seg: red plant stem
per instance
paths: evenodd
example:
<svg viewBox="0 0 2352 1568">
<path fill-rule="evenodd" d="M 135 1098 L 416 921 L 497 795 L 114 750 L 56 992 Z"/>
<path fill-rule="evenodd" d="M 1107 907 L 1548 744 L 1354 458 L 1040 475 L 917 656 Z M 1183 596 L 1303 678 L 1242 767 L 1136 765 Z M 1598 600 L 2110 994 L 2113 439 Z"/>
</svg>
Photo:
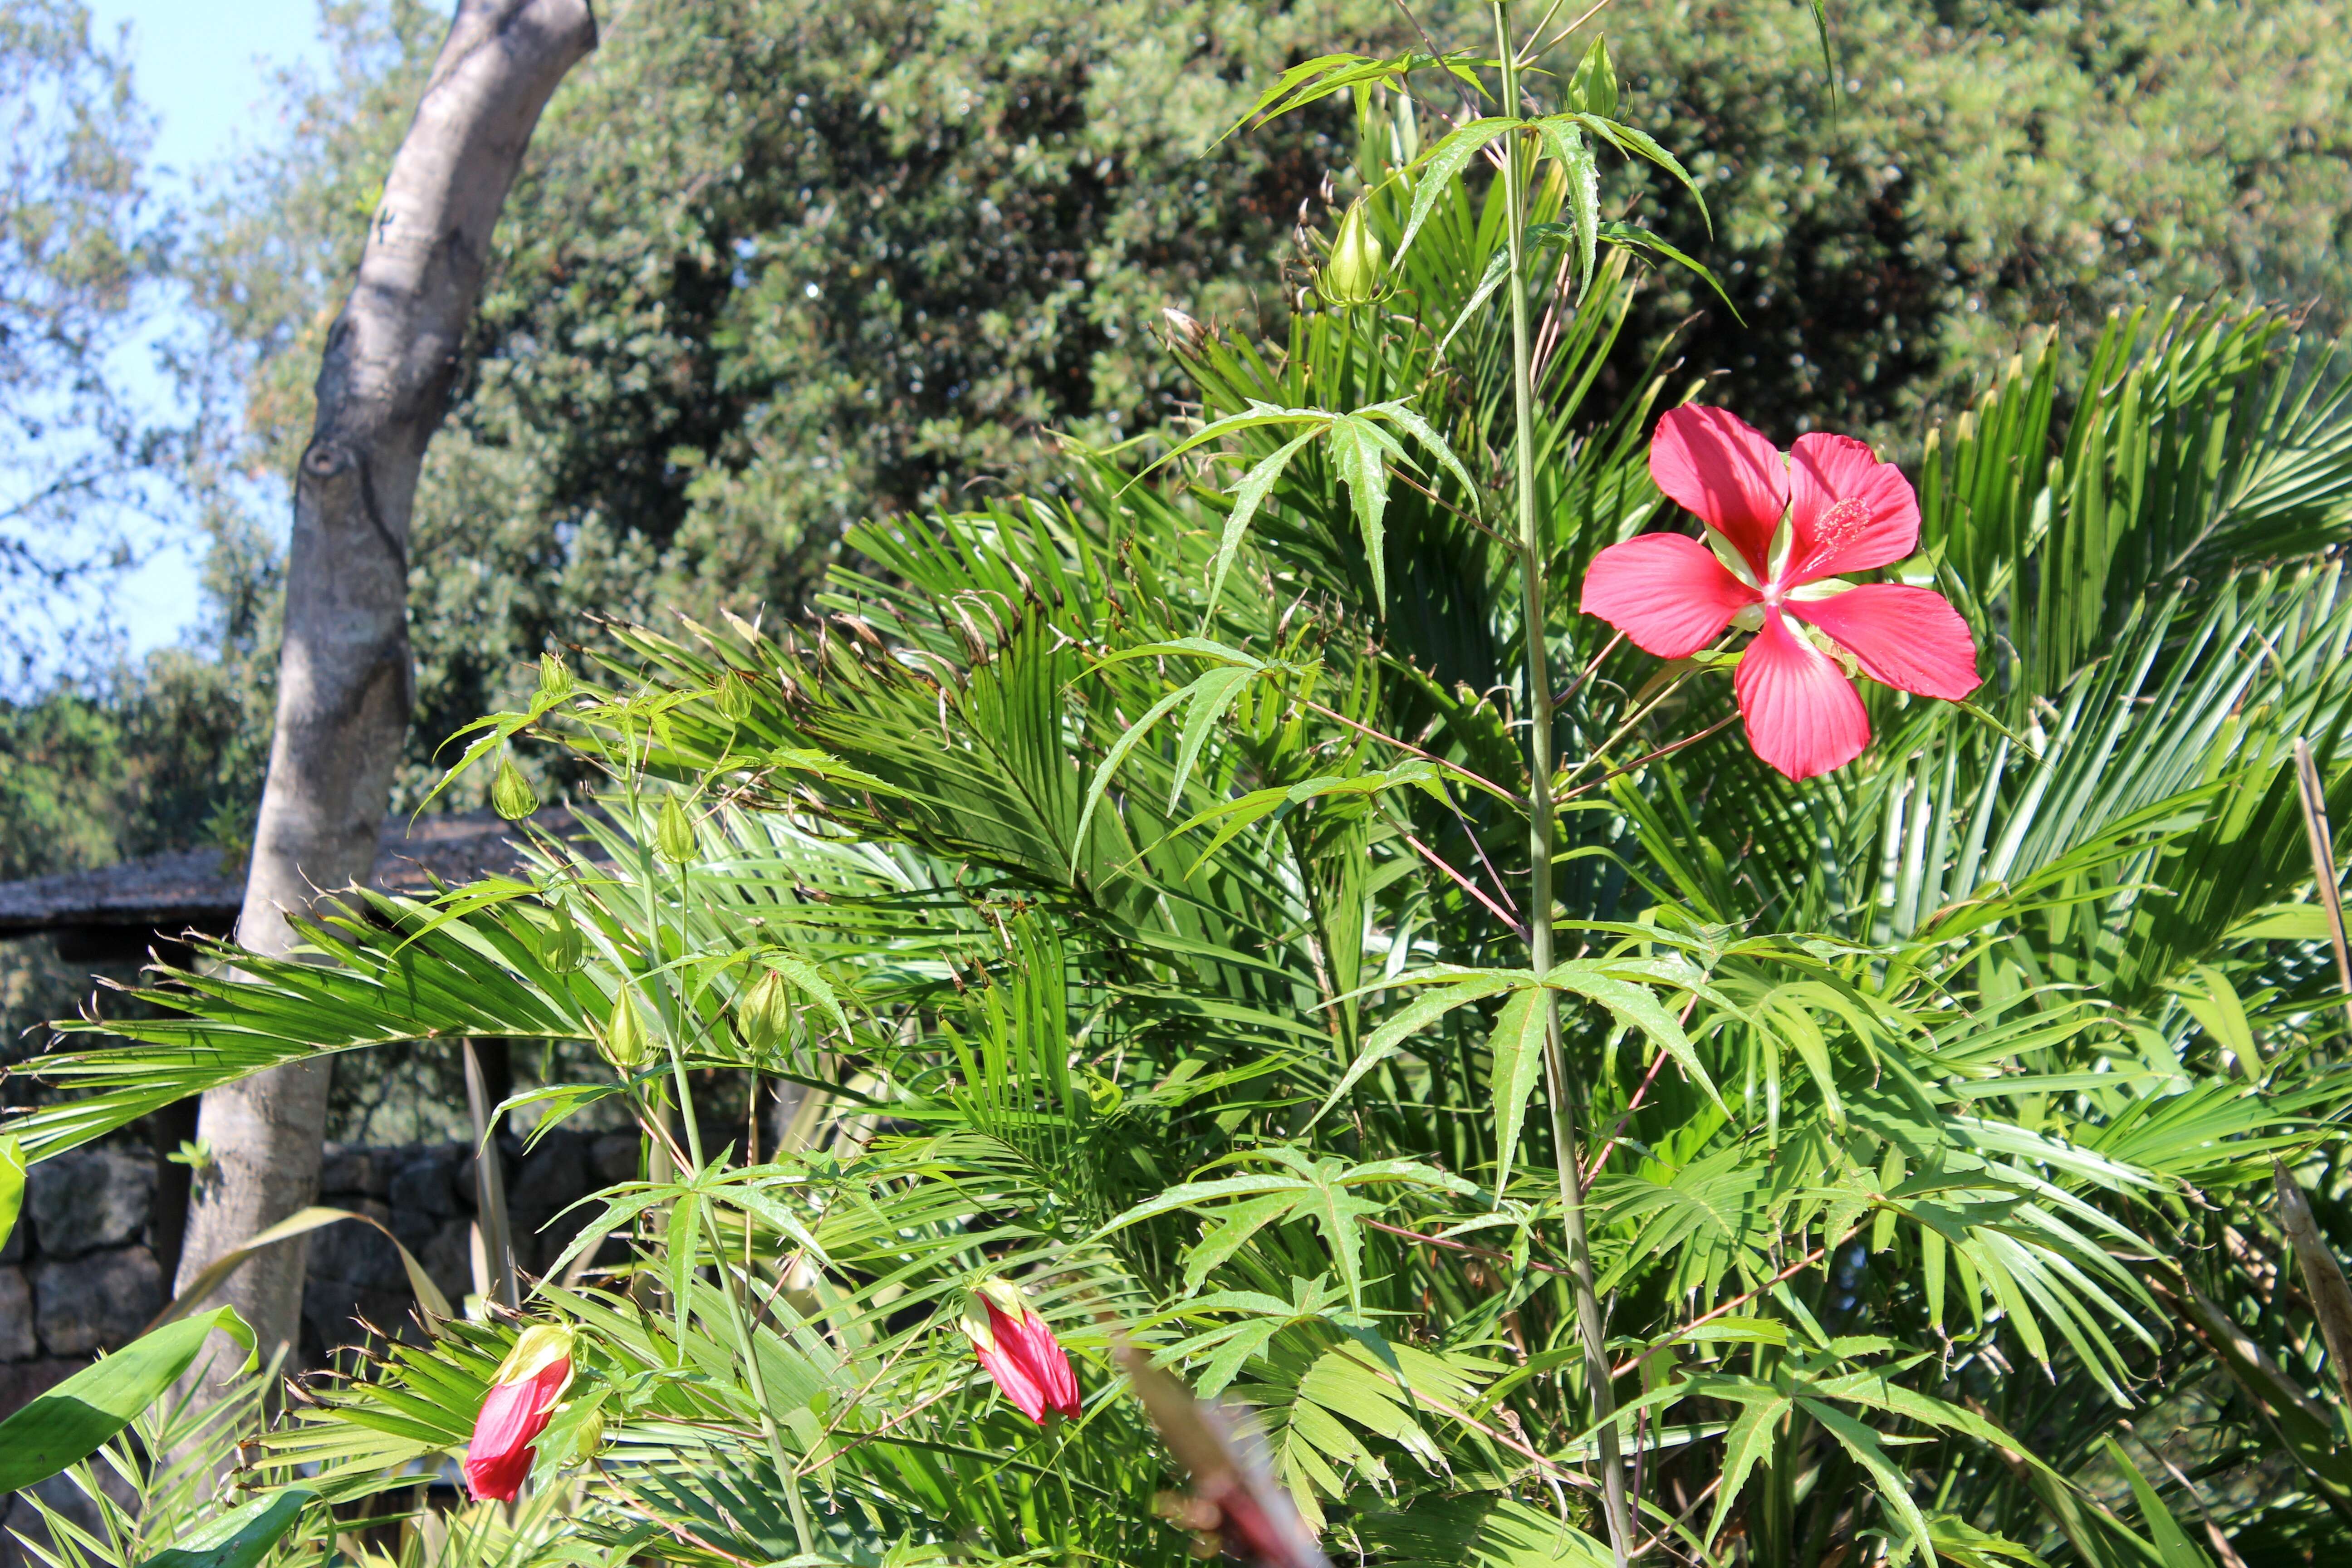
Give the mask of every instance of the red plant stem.
<svg viewBox="0 0 2352 1568">
<path fill-rule="evenodd" d="M 1661 1050 L 1634 1094 L 1614 1125 L 1608 1140 L 1600 1152 L 1588 1164 L 1581 1175 L 1581 1179 L 1588 1187 L 1618 1142 L 1631 1117 L 1639 1108 L 1665 1061 L 1667 1053 Z M 1686 1024 L 1698 998 L 1695 993 L 1685 1003 L 1678 1022 Z"/>
<path fill-rule="evenodd" d="M 1588 783 L 1562 792 L 1559 798 L 1563 800 L 1572 798 L 1654 761 L 1710 738 L 1734 722 L 1739 716 L 1733 713 L 1704 730 L 1670 743 L 1609 772 Z"/>
<path fill-rule="evenodd" d="M 1653 1531 L 1649 1539 L 1629 1555 L 1629 1562 L 1643 1555 L 1652 1546 L 1664 1543 L 1667 1530 L 1685 1523 L 1719 1488 L 1722 1477 L 1718 1473 L 1670 1525 L 1660 1527 Z"/>
<path fill-rule="evenodd" d="M 1622 1376 L 1638 1365 L 1641 1356 L 1674 1341 L 1747 1303 L 1774 1286 L 1786 1280 L 1822 1258 L 1835 1247 L 1841 1246 L 1859 1230 L 1859 1226 L 1851 1227 L 1834 1242 L 1818 1247 L 1761 1285 L 1696 1319 L 1650 1345 L 1643 1352 L 1612 1369 L 1612 1376 Z"/>
<path fill-rule="evenodd" d="M 1359 1222 L 1370 1227 L 1412 1240 L 1507 1262 L 1512 1262 L 1510 1255 L 1500 1250 L 1478 1247 L 1448 1238 L 1433 1237 L 1370 1219 L 1363 1219 Z M 1558 1276 L 1570 1276 L 1571 1270 L 1536 1260 L 1530 1258 L 1528 1267 Z"/>
<path fill-rule="evenodd" d="M 1578 692 L 1593 677 L 1601 664 L 1618 645 L 1625 640 L 1623 633 L 1619 632 L 1599 651 L 1580 674 L 1577 679 L 1554 699 L 1555 710 Z"/>
<path fill-rule="evenodd" d="M 1601 1150 L 1586 1165 L 1580 1178 L 1588 1187 L 1617 1144 L 1631 1116 L 1637 1110 L 1667 1058 L 1668 1053 L 1660 1048 L 1650 1068 Z"/>
<path fill-rule="evenodd" d="M 1406 842 L 1432 865 L 1441 870 L 1508 927 L 1520 940 L 1525 941 L 1528 933 L 1525 923 L 1510 914 L 1463 874 L 1424 845 L 1408 830 L 1400 826 L 1397 830 Z"/>
<path fill-rule="evenodd" d="M 1528 801 L 1468 769 L 1433 754 L 1410 742 L 1367 726 L 1327 706 L 1310 700 L 1301 699 L 1302 705 L 1310 710 L 1340 722 L 1370 738 L 1398 748 L 1422 758 L 1523 810 L 1530 809 Z"/>
</svg>

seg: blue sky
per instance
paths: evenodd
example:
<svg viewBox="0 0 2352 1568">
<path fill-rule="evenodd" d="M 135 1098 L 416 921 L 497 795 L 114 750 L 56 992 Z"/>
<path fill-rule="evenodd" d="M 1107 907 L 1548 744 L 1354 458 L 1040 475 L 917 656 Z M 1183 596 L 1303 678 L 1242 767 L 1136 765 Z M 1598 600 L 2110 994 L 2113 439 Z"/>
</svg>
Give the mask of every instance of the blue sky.
<svg viewBox="0 0 2352 1568">
<path fill-rule="evenodd" d="M 168 198 L 185 192 L 187 177 L 267 141 L 278 123 L 268 89 L 276 67 L 322 59 L 313 0 L 89 0 L 96 35 L 110 41 L 119 26 L 128 25 L 136 94 L 159 121 L 152 155 L 158 191 Z M 117 585 L 111 605 L 133 657 L 177 639 L 198 614 L 194 560 L 185 545 L 168 546 Z M 123 370 L 134 387 L 152 401 L 171 396 L 144 351 L 128 356 Z M 154 324 L 167 333 L 175 322 L 166 309 Z"/>
</svg>

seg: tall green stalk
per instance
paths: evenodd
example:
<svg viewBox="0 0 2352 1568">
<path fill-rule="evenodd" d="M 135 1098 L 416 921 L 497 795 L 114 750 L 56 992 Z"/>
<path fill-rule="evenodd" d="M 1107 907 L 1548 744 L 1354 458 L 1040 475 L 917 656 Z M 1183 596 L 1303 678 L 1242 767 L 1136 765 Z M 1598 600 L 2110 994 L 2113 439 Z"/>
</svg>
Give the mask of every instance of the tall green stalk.
<svg viewBox="0 0 2352 1568">
<path fill-rule="evenodd" d="M 1556 763 L 1546 637 L 1546 546 L 1538 510 L 1536 474 L 1537 445 L 1532 341 L 1525 247 L 1527 202 L 1524 140 L 1517 133 L 1507 139 L 1502 175 L 1506 183 L 1517 433 L 1515 460 L 1522 573 L 1524 652 L 1530 726 L 1530 891 L 1528 921 L 1530 968 L 1542 975 L 1554 965 L 1552 919 L 1555 816 L 1550 780 Z M 1583 1145 L 1573 1087 L 1567 1074 L 1556 993 L 1547 991 L 1544 1065 L 1565 1232 L 1592 1422 L 1596 1424 L 1604 1510 L 1612 1552 L 1619 1568 L 1627 1563 L 1634 1537 L 1614 1421 L 1615 1410 L 1604 1326 L 1594 1284 L 1579 1167 Z M 1519 115 L 1519 62 L 1507 21 L 1507 0 L 1494 0 L 1493 12 L 1502 73 L 1503 113 Z"/>
</svg>

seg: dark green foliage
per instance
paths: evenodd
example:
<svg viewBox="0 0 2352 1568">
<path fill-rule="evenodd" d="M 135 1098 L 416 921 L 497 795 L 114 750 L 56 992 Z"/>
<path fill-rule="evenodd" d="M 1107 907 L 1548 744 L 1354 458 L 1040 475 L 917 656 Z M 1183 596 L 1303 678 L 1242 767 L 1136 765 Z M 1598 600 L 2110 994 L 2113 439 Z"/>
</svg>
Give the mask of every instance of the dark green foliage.
<svg viewBox="0 0 2352 1568">
<path fill-rule="evenodd" d="M 1021 0 L 946 8 L 911 1 L 714 3 L 632 7 L 607 18 L 603 45 L 551 104 L 499 230 L 499 253 L 450 421 L 436 440 L 418 502 L 411 619 L 419 668 L 415 756 L 510 692 L 517 663 L 586 633 L 588 616 L 793 607 L 847 523 L 992 489 L 1052 487 L 1054 432 L 1116 441 L 1174 413 L 1175 385 L 1154 338 L 1163 305 L 1223 319 L 1273 307 L 1290 222 L 1337 157 L 1313 127 L 1193 158 L 1247 103 L 1246 88 L 1335 18 L 1191 4 L 1073 7 Z M 300 133 L 214 214 L 195 268 L 226 342 L 249 357 L 249 460 L 283 472 L 307 434 L 319 342 L 442 19 L 416 5 L 333 9 L 336 74 L 309 95 Z M 1397 18 L 1372 0 L 1349 0 L 1342 27 L 1392 28 Z"/>
<path fill-rule="evenodd" d="M 1644 306 L 1637 343 L 1693 310 L 1705 313 L 1687 341 L 1687 369 L 1725 378 L 1709 392 L 1784 441 L 1804 428 L 1850 431 L 1914 452 L 1927 414 L 1965 400 L 2040 328 L 2055 325 L 2069 350 L 2069 384 L 2110 308 L 2221 293 L 2315 312 L 2315 324 L 2333 331 L 2352 314 L 2352 140 L 2342 108 L 2352 92 L 2352 43 L 2331 0 L 2257 0 L 2242 5 L 2146 0 L 1879 0 L 1828 6 L 1845 89 L 1832 114 L 1811 14 L 1803 5 L 1713 5 L 1681 0 L 1602 13 L 1626 90 L 1625 116 L 1684 153 L 1717 217 L 1712 236 L 1692 205 L 1650 177 L 1647 219 L 1721 277 L 1745 323 L 1732 321 L 1701 284 L 1675 279 Z"/>
</svg>

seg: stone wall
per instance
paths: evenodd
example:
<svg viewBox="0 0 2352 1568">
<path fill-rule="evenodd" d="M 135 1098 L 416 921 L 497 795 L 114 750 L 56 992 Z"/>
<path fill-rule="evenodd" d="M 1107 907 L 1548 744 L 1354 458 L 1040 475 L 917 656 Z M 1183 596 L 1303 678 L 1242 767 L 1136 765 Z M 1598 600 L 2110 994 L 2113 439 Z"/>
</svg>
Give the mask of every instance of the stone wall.
<svg viewBox="0 0 2352 1568">
<path fill-rule="evenodd" d="M 95 1352 L 118 1348 L 137 1334 L 169 1300 L 169 1286 L 155 1249 L 156 1164 L 143 1152 L 90 1148 L 39 1163 L 29 1171 L 23 1215 L 0 1256 L 0 1418 L 89 1363 Z M 470 1227 L 476 1216 L 477 1179 L 470 1143 L 447 1142 L 402 1147 L 327 1146 L 319 1203 L 367 1215 L 387 1225 L 454 1303 L 474 1289 Z M 634 1134 L 595 1136 L 558 1130 L 526 1155 L 516 1137 L 501 1138 L 502 1166 L 520 1268 L 532 1275 L 544 1271 L 592 1215 L 589 1206 L 564 1212 L 593 1190 L 635 1176 L 639 1144 Z M 362 1336 L 362 1321 L 395 1333 L 409 1323 L 414 1299 L 396 1250 L 379 1230 L 348 1221 L 311 1234 L 299 1363 L 311 1368 L 324 1364 L 331 1350 Z M 23 1497 L 0 1496 L 0 1568 L 29 1568 L 14 1536 L 46 1539 L 37 1510 Z M 94 1531 L 98 1516 L 67 1477 L 39 1486 L 47 1501 Z"/>
<path fill-rule="evenodd" d="M 94 1352 L 125 1343 L 164 1306 L 169 1295 L 152 1243 L 150 1215 L 157 1172 L 145 1156 L 102 1149 L 76 1152 L 37 1164 L 28 1172 L 22 1214 L 0 1257 L 0 1415 L 13 1411 L 83 1364 Z"/>
<path fill-rule="evenodd" d="M 156 1255 L 152 1209 L 158 1171 L 144 1152 L 90 1148 L 32 1166 L 21 1220 L 0 1255 L 0 1417 L 86 1363 L 93 1353 L 126 1343 L 167 1303 L 171 1290 Z M 477 1182 L 470 1144 L 448 1142 L 402 1147 L 327 1146 L 319 1203 L 369 1215 L 387 1225 L 453 1302 L 473 1290 L 470 1229 L 475 1219 Z M 514 1136 L 499 1140 L 519 1266 L 529 1275 L 543 1271 L 591 1215 L 585 1207 L 564 1213 L 590 1192 L 635 1174 L 637 1139 L 626 1134 L 600 1137 L 559 1129 L 526 1155 Z M 396 1332 L 413 1311 L 412 1293 L 396 1251 L 380 1230 L 345 1222 L 312 1233 L 299 1362 L 321 1366 L 332 1349 L 360 1336 L 357 1320 Z"/>
</svg>

